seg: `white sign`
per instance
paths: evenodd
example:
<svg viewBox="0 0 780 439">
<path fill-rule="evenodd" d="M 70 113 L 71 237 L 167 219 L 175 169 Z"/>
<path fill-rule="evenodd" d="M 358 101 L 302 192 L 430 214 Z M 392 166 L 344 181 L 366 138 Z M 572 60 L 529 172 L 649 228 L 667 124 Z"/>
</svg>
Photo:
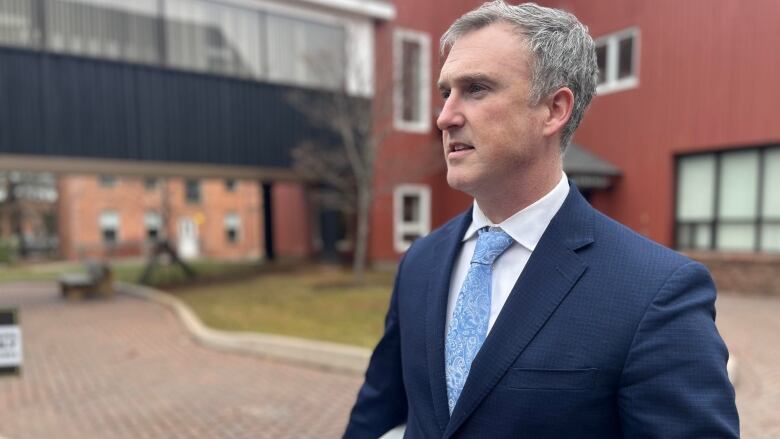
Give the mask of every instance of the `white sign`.
<svg viewBox="0 0 780 439">
<path fill-rule="evenodd" d="M 19 367 L 22 362 L 22 347 L 21 330 L 19 326 L 11 325 L 0 325 L 0 367 Z"/>
</svg>

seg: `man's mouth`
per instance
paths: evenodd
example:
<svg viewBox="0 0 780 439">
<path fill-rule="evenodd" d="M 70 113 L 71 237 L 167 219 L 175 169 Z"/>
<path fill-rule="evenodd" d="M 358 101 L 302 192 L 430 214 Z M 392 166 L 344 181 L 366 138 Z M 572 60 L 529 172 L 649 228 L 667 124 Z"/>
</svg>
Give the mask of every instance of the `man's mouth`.
<svg viewBox="0 0 780 439">
<path fill-rule="evenodd" d="M 455 152 L 459 152 L 468 150 L 472 150 L 475 148 L 472 146 L 464 143 L 454 142 L 449 145 L 449 149 L 451 153 Z"/>
</svg>

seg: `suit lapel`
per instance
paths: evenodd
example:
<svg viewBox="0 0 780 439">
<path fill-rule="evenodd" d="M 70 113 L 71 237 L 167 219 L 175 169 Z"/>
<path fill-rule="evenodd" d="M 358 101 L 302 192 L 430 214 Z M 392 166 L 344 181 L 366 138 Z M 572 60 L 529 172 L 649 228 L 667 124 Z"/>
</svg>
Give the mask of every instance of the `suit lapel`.
<svg viewBox="0 0 780 439">
<path fill-rule="evenodd" d="M 439 428 L 443 433 L 449 420 L 445 371 L 445 355 L 444 350 L 446 315 L 451 275 L 455 261 L 462 246 L 462 238 L 471 221 L 471 212 L 470 210 L 452 223 L 452 231 L 444 234 L 444 238 L 436 244 L 433 255 L 435 259 L 432 263 L 427 294 L 426 319 L 426 339 L 429 380 L 434 410 Z"/>
<path fill-rule="evenodd" d="M 569 195 L 558 213 L 551 222 L 528 262 L 499 315 L 492 329 L 474 361 L 464 388 L 445 431 L 444 438 L 451 436 L 473 412 L 504 375 L 508 369 L 531 341 L 564 299 L 588 266 L 574 250 L 592 242 L 592 211 L 572 183 Z"/>
</svg>

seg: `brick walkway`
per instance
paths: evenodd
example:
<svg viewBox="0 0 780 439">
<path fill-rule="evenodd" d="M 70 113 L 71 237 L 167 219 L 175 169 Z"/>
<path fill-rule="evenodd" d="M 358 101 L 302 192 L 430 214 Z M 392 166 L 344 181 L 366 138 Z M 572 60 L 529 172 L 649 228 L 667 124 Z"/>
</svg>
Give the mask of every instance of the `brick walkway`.
<svg viewBox="0 0 780 439">
<path fill-rule="evenodd" d="M 62 302 L 51 284 L 0 285 L 0 307 L 20 306 L 24 341 L 24 364 L 22 377 L 0 377 L 0 435 L 11 439 L 52 438 L 324 438 L 339 437 L 361 377 L 206 349 L 192 342 L 172 313 L 157 305 L 122 296 L 110 301 Z M 780 333 L 780 299 L 745 298 L 724 293 L 718 303 L 718 325 L 732 352 L 739 360 L 737 396 L 742 422 L 742 437 L 748 439 L 780 438 L 780 345 L 775 339 Z"/>
<path fill-rule="evenodd" d="M 23 335 L 24 361 L 22 377 L 0 376 L 0 435 L 11 439 L 48 438 L 330 438 L 339 437 L 360 383 L 360 376 L 332 372 L 206 349 L 192 342 L 173 313 L 157 305 L 120 295 L 114 300 L 67 303 L 60 300 L 53 285 L 48 284 L 0 285 L 0 307 L 19 306 Z"/>
<path fill-rule="evenodd" d="M 780 340 L 780 298 L 744 297 L 721 293 L 717 303 L 718 314 L 716 319 L 719 329 L 729 348 L 730 353 L 738 359 L 738 375 L 736 380 L 737 400 L 741 423 L 742 439 L 780 439 Z"/>
</svg>

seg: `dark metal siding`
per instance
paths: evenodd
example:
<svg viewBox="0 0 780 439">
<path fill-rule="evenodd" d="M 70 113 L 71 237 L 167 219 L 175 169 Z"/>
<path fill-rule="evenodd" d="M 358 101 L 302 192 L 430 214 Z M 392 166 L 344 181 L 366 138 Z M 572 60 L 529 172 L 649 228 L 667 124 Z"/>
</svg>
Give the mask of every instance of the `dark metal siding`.
<svg viewBox="0 0 780 439">
<path fill-rule="evenodd" d="M 314 126 L 287 102 L 291 91 L 319 96 L 325 93 L 201 74 L 68 56 L 0 48 L 0 153 L 184 162 L 288 168 L 291 164 L 290 150 L 303 140 L 316 138 L 325 144 L 334 144 L 333 135 Z"/>
</svg>

